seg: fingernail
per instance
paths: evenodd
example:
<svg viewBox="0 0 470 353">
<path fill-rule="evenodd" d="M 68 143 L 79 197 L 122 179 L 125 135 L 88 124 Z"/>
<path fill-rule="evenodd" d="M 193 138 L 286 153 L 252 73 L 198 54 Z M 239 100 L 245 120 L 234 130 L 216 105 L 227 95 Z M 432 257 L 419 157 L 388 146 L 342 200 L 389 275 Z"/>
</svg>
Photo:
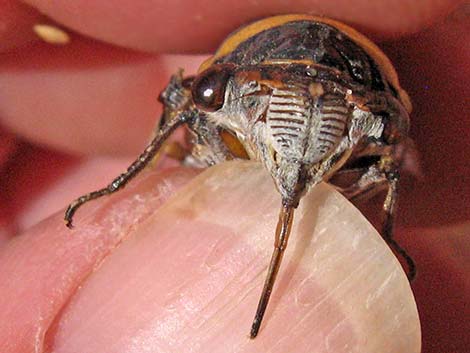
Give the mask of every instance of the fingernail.
<svg viewBox="0 0 470 353">
<path fill-rule="evenodd" d="M 376 231 L 348 201 L 326 184 L 317 185 L 303 199 L 295 214 L 291 239 L 258 337 L 251 341 L 248 336 L 273 247 L 273 237 L 281 201 L 270 176 L 264 169 L 252 163 L 234 162 L 210 168 L 183 188 L 144 222 L 133 228 L 130 235 L 87 280 L 59 316 L 46 337 L 53 352 L 289 352 L 420 352 L 420 328 L 415 302 L 406 277 L 398 262 Z"/>
</svg>

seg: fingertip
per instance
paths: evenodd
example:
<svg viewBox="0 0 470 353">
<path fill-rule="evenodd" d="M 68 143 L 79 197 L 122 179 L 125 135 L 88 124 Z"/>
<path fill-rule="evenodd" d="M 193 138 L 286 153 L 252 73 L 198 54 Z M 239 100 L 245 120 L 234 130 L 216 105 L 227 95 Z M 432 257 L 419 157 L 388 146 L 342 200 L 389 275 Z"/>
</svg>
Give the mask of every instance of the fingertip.
<svg viewBox="0 0 470 353">
<path fill-rule="evenodd" d="M 378 352 L 419 352 L 420 340 L 419 321 L 409 285 L 398 263 L 376 232 L 342 197 L 325 186 L 320 185 L 302 201 L 302 205 L 297 211 L 293 233 L 268 310 L 256 339 L 250 339 L 250 328 L 273 243 L 273 233 L 280 205 L 279 197 L 265 171 L 250 164 L 232 163 L 211 169 L 194 180 L 146 221 L 133 229 L 132 234 L 101 266 L 87 281 L 63 311 L 55 330 L 50 332 L 49 341 L 55 351 L 73 351 L 80 347 L 82 352 L 137 350 L 150 349 L 164 351 L 224 352 L 230 347 L 240 352 L 272 351 L 277 352 L 345 351 Z M 392 326 L 383 324 L 394 321 Z"/>
</svg>

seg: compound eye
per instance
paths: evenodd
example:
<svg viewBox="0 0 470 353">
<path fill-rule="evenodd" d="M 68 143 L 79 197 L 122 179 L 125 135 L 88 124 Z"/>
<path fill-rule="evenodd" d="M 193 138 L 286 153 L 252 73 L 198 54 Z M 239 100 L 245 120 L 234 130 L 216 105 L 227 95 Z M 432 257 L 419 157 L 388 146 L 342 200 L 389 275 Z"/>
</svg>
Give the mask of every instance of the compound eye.
<svg viewBox="0 0 470 353">
<path fill-rule="evenodd" d="M 211 112 L 219 110 L 223 106 L 226 87 L 231 74 L 230 68 L 223 66 L 216 66 L 206 70 L 196 77 L 192 85 L 192 98 L 197 107 L 202 110 Z"/>
</svg>

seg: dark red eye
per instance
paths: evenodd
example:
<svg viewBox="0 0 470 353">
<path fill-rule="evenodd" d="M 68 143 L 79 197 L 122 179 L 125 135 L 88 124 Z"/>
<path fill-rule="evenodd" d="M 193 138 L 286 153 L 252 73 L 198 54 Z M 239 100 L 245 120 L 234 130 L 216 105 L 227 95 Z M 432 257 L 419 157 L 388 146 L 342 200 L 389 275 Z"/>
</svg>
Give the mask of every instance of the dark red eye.
<svg viewBox="0 0 470 353">
<path fill-rule="evenodd" d="M 225 65 L 215 66 L 208 69 L 196 77 L 192 85 L 192 97 L 194 102 L 199 109 L 212 112 L 218 110 L 223 106 L 226 86 L 232 72 L 231 68 Z"/>
</svg>

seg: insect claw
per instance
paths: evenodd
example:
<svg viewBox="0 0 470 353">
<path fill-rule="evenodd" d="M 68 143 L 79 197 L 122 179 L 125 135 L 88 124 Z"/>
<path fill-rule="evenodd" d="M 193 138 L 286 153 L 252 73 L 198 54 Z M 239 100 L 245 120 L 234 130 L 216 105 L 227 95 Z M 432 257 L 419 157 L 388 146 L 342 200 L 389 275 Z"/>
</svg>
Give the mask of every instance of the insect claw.
<svg viewBox="0 0 470 353">
<path fill-rule="evenodd" d="M 64 216 L 64 221 L 67 228 L 72 229 L 74 228 L 73 223 L 73 216 L 79 203 L 76 200 L 70 204 L 66 210 Z"/>
<path fill-rule="evenodd" d="M 74 227 L 71 220 L 69 219 L 64 219 L 66 227 L 70 229 L 73 229 Z"/>
</svg>

